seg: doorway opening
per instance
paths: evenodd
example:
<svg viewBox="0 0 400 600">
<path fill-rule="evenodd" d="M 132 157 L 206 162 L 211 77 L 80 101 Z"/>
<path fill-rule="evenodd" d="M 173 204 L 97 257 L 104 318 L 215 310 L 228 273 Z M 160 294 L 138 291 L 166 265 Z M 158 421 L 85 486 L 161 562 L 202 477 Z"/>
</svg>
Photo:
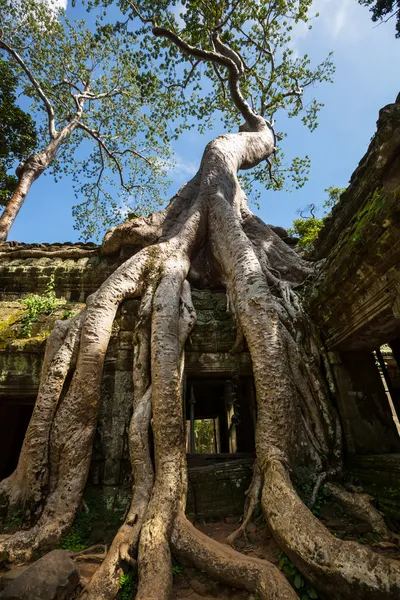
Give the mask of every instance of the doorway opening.
<svg viewBox="0 0 400 600">
<path fill-rule="evenodd" d="M 190 379 L 186 380 L 184 415 L 186 426 L 186 450 L 191 459 L 207 456 L 222 459 L 237 457 L 255 453 L 255 441 L 256 407 L 253 380 L 249 377 L 215 378 Z"/>
<path fill-rule="evenodd" d="M 390 407 L 392 415 L 397 431 L 400 437 L 400 340 L 393 340 L 392 342 L 383 345 L 374 352 L 376 363 Z"/>
<path fill-rule="evenodd" d="M 19 398 L 0 400 L 0 480 L 11 475 L 17 465 L 24 438 L 34 407 L 34 401 L 30 398 Z"/>
</svg>

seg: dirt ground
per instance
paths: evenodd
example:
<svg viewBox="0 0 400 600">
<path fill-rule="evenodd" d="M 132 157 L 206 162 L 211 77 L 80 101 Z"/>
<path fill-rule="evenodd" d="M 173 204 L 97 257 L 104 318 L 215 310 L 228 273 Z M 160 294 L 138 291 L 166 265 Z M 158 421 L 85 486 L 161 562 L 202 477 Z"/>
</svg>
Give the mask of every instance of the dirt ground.
<svg viewBox="0 0 400 600">
<path fill-rule="evenodd" d="M 181 573 L 174 575 L 174 587 L 173 598 L 180 600 L 194 600 L 202 598 L 206 600 L 248 600 L 255 597 L 244 590 L 240 591 L 230 588 L 212 580 L 205 574 L 189 568 L 185 568 Z M 254 523 L 249 523 L 247 538 L 243 538 L 237 541 L 236 548 L 247 555 L 271 561 L 275 564 L 279 563 L 279 548 L 264 526 L 259 527 Z M 227 523 L 223 521 L 196 523 L 196 527 L 211 538 L 223 543 L 230 534 L 238 528 L 238 519 L 227 518 L 228 521 L 236 521 Z"/>
<path fill-rule="evenodd" d="M 254 596 L 243 590 L 236 590 L 212 580 L 205 574 L 191 568 L 174 563 L 173 568 L 174 575 L 173 598 L 177 600 L 254 600 Z M 388 558 L 400 560 L 400 548 L 399 537 L 395 535 L 391 540 L 379 540 L 370 532 L 365 524 L 353 523 L 335 507 L 323 507 L 319 516 L 321 520 L 334 535 L 343 539 L 353 540 L 370 545 L 375 551 L 383 554 Z M 264 523 L 258 523 L 251 522 L 248 526 L 246 535 L 236 541 L 236 549 L 242 553 L 250 556 L 268 560 L 274 564 L 279 565 L 280 559 L 280 550 Z M 235 517 L 228 517 L 224 520 L 204 521 L 196 522 L 195 526 L 205 534 L 221 543 L 225 543 L 227 537 L 239 527 L 239 519 Z M 81 575 L 81 585 L 84 586 L 90 579 L 98 567 L 100 561 L 77 561 L 77 565 Z M 18 567 L 4 574 L 0 574 L 0 589 L 14 577 L 20 575 L 22 567 Z"/>
</svg>

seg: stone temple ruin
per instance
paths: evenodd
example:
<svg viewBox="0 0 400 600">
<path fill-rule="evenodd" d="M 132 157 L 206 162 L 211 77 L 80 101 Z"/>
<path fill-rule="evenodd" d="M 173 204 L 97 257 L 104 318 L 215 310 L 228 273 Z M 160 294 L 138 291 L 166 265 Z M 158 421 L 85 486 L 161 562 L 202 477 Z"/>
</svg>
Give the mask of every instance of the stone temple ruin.
<svg viewBox="0 0 400 600">
<path fill-rule="evenodd" d="M 344 434 L 345 465 L 349 473 L 375 495 L 379 508 L 392 519 L 400 520 L 400 230 L 400 100 L 396 102 L 381 109 L 375 136 L 351 179 L 349 186 L 320 233 L 312 259 L 322 261 L 317 277 L 305 284 L 302 292 L 307 310 L 320 330 L 330 359 L 326 369 L 333 400 L 339 412 Z M 245 347 L 241 352 L 230 353 L 235 340 L 235 326 L 228 309 L 224 289 L 193 289 L 197 323 L 186 347 L 184 390 L 189 474 L 188 512 L 202 518 L 241 514 L 244 493 L 250 483 L 254 455 L 254 428 L 257 417 L 250 357 Z M 11 242 L 2 246 L 0 256 L 0 480 L 14 470 L 36 397 L 46 339 L 55 320 L 79 311 L 86 299 L 127 256 L 102 256 L 100 248 L 92 244 L 47 244 L 27 245 Z M 132 393 L 132 338 L 138 302 L 130 299 L 123 304 L 116 319 L 103 374 L 101 410 L 92 459 L 88 487 L 106 498 L 110 507 L 125 506 L 131 478 L 127 439 Z M 43 294 L 52 276 L 57 297 L 65 299 L 52 315 L 39 317 L 32 327 L 30 337 L 21 336 L 20 326 L 25 310 L 20 300 L 29 293 Z M 68 258 L 71 246 L 81 251 L 82 258 Z M 52 252 L 61 248 L 66 258 L 54 258 Z M 36 257 L 23 256 L 27 248 L 35 250 Z M 288 236 L 284 229 L 275 228 L 282 237 Z"/>
</svg>

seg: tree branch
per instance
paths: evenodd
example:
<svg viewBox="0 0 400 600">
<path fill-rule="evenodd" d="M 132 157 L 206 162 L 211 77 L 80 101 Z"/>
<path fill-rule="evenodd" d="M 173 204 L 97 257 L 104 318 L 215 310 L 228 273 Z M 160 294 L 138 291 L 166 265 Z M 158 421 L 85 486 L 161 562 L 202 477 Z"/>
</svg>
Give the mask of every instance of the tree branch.
<svg viewBox="0 0 400 600">
<path fill-rule="evenodd" d="M 239 83 L 240 77 L 243 72 L 243 66 L 238 56 L 235 61 L 231 56 L 227 56 L 215 51 L 206 50 L 192 46 L 183 40 L 180 36 L 165 28 L 153 25 L 152 30 L 153 34 L 157 37 L 163 37 L 170 40 L 173 43 L 185 54 L 191 56 L 205 62 L 210 62 L 227 68 L 228 72 L 228 82 L 232 100 L 236 107 L 242 115 L 250 127 L 256 129 L 260 124 L 260 117 L 255 114 L 248 103 L 243 97 L 240 90 Z M 221 42 L 220 49 L 226 46 Z M 239 69 L 239 62 L 242 67 Z"/>
<path fill-rule="evenodd" d="M 80 121 L 77 126 L 84 131 L 94 139 L 98 144 L 100 149 L 104 150 L 106 154 L 114 163 L 116 167 L 119 174 L 120 182 L 121 186 L 129 193 L 133 187 L 142 187 L 140 186 L 132 186 L 128 187 L 124 181 L 122 168 L 116 156 L 116 154 L 122 155 L 126 153 L 130 153 L 134 155 L 143 160 L 151 166 L 151 162 L 144 156 L 138 152 L 132 149 L 127 149 L 123 151 L 119 152 L 114 152 L 110 150 L 101 138 L 99 133 L 91 129 L 85 125 Z"/>
<path fill-rule="evenodd" d="M 285 98 L 293 96 L 297 96 L 300 97 L 304 94 L 303 93 L 302 87 L 298 86 L 297 89 L 292 89 L 285 93 L 280 95 L 278 99 L 269 103 L 265 106 L 265 110 L 267 110 L 271 108 L 278 103 L 278 107 L 279 106 L 283 103 L 280 102 Z"/>
<path fill-rule="evenodd" d="M 240 78 L 244 71 L 244 66 L 242 61 L 236 52 L 221 42 L 217 33 L 213 34 L 213 42 L 218 51 L 205 50 L 191 45 L 185 41 L 176 33 L 164 27 L 157 26 L 154 18 L 147 18 L 142 15 L 135 3 L 131 0 L 127 0 L 137 17 L 144 23 L 150 23 L 152 26 L 152 33 L 157 37 L 162 37 L 169 40 L 185 54 L 199 60 L 206 62 L 210 62 L 227 68 L 228 72 L 228 82 L 232 100 L 236 107 L 242 115 L 245 120 L 252 129 L 257 129 L 261 123 L 265 123 L 263 118 L 255 114 L 248 103 L 241 94 L 239 83 Z"/>
<path fill-rule="evenodd" d="M 274 182 L 278 189 L 279 187 L 280 189 L 281 185 L 280 182 L 277 180 L 273 174 L 272 169 L 272 165 L 269 159 L 267 157 L 266 162 L 267 162 L 270 179 Z"/>
<path fill-rule="evenodd" d="M 49 100 L 43 91 L 40 85 L 23 59 L 12 47 L 2 40 L 0 40 L 0 48 L 7 52 L 13 57 L 23 70 L 35 88 L 39 96 L 43 102 L 45 106 L 48 117 L 48 122 L 50 137 L 52 139 L 56 138 L 57 132 L 55 128 L 54 111 L 52 106 Z"/>
</svg>

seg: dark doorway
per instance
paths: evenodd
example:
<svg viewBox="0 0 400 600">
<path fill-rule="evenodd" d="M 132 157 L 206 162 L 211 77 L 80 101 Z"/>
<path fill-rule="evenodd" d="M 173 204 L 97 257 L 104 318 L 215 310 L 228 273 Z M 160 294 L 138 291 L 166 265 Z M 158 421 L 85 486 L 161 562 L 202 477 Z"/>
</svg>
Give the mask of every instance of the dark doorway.
<svg viewBox="0 0 400 600">
<path fill-rule="evenodd" d="M 33 411 L 34 404 L 31 398 L 27 399 L 13 399 L 0 401 L 0 481 L 9 475 L 15 470 L 26 431 Z"/>
<path fill-rule="evenodd" d="M 256 418 L 255 398 L 252 378 L 235 378 L 189 379 L 186 384 L 185 405 L 185 416 L 187 436 L 187 452 L 192 455 L 196 454 L 232 454 L 253 453 L 255 449 L 254 435 Z"/>
</svg>

